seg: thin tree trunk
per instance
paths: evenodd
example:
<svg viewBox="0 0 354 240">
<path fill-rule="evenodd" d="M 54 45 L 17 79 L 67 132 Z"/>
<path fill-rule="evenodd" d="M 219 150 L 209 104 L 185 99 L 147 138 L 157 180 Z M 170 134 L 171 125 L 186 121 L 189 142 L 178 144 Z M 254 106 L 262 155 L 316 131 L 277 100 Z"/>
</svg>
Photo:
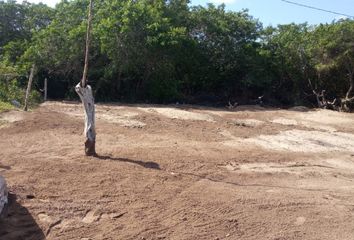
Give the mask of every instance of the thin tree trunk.
<svg viewBox="0 0 354 240">
<path fill-rule="evenodd" d="M 87 83 L 88 67 L 89 63 L 89 56 L 90 42 L 91 32 L 92 14 L 93 4 L 93 0 L 90 0 L 88 14 L 88 20 L 86 36 L 86 40 L 85 57 L 85 62 L 83 74 L 81 82 L 81 86 L 84 87 L 86 87 Z"/>
<path fill-rule="evenodd" d="M 33 63 L 30 74 L 27 88 L 26 92 L 25 101 L 24 107 L 24 111 L 27 111 L 28 109 L 28 105 L 29 97 L 31 90 L 33 80 L 34 76 L 35 66 Z"/>
<path fill-rule="evenodd" d="M 90 0 L 90 3 L 88 13 L 88 21 L 86 39 L 85 63 L 83 74 L 81 81 L 76 85 L 75 89 L 81 100 L 83 104 L 85 113 L 85 126 L 84 133 L 86 137 L 85 146 L 85 155 L 90 156 L 96 155 L 95 146 L 96 137 L 95 126 L 95 112 L 94 99 L 91 86 L 87 85 L 87 80 L 89 57 L 90 37 L 92 17 L 93 0 Z"/>
<path fill-rule="evenodd" d="M 354 102 L 354 96 L 352 97 L 350 97 L 351 93 L 353 90 L 354 86 L 354 82 L 353 75 L 354 75 L 352 71 L 349 71 L 349 83 L 350 85 L 345 97 L 346 98 L 341 99 L 341 110 L 344 111 L 349 112 L 350 110 L 349 105 L 353 100 Z"/>
<path fill-rule="evenodd" d="M 3 177 L 1 175 L 0 177 L 0 219 L 4 216 L 5 216 L 6 209 L 8 201 L 8 195 L 6 183 Z"/>
<path fill-rule="evenodd" d="M 354 75 L 351 71 L 349 74 L 349 83 L 350 85 L 348 90 L 346 94 L 346 99 L 349 99 L 350 97 L 350 95 L 353 89 L 354 85 L 353 76 Z"/>
<path fill-rule="evenodd" d="M 48 81 L 46 77 L 44 83 L 44 102 L 47 101 L 47 85 Z"/>
<path fill-rule="evenodd" d="M 79 84 L 77 84 L 75 89 L 78 94 L 79 95 L 84 107 L 85 115 L 85 126 L 84 133 L 86 137 L 85 146 L 85 154 L 88 156 L 92 156 L 96 154 L 95 149 L 96 132 L 95 131 L 95 111 L 94 100 L 92 92 L 91 86 L 87 85 L 85 88 L 81 87 L 79 82 Z"/>
</svg>

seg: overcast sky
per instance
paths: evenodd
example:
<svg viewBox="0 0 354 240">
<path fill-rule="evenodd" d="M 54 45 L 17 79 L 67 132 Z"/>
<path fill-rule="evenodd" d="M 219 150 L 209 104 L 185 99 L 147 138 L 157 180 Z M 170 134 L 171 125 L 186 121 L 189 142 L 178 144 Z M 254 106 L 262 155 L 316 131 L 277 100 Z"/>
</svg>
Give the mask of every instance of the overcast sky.
<svg viewBox="0 0 354 240">
<path fill-rule="evenodd" d="M 344 17 L 340 14 L 335 14 L 327 13 L 289 4 L 279 0 L 192 0 L 192 5 L 206 5 L 207 2 L 212 2 L 218 4 L 225 3 L 227 9 L 237 11 L 245 8 L 249 9 L 251 15 L 260 20 L 265 26 L 270 25 L 284 24 L 293 22 L 298 23 L 307 22 L 311 24 L 328 23 L 336 19 Z M 295 2 L 308 5 L 328 10 L 350 15 L 354 15 L 354 5 L 353 0 L 291 0 Z M 42 2 L 52 7 L 61 0 L 27 0 L 34 3 Z"/>
</svg>

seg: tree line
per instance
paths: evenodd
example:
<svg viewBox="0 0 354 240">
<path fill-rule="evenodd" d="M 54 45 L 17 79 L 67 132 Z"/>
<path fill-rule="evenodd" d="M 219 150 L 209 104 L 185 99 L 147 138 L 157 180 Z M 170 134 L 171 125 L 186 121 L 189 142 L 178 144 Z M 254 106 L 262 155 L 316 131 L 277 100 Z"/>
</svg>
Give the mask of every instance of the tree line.
<svg viewBox="0 0 354 240">
<path fill-rule="evenodd" d="M 261 101 L 265 104 L 280 106 L 305 105 L 349 111 L 353 108 L 354 96 L 354 21 L 349 19 L 334 21 L 330 24 L 310 25 L 306 23 L 263 27 L 261 22 L 244 10 L 238 12 L 226 10 L 224 5 L 191 6 L 189 0 L 95 0 L 90 61 L 89 84 L 93 86 L 95 98 L 100 101 L 114 101 L 167 103 L 171 102 L 204 103 L 219 105 L 237 102 L 247 104 Z M 77 99 L 74 86 L 80 80 L 84 63 L 85 40 L 88 0 L 62 0 L 54 9 L 43 4 L 17 3 L 13 0 L 0 1 L 0 100 L 7 101 L 14 99 L 21 101 L 21 92 L 26 83 L 30 66 L 36 64 L 35 86 L 37 90 L 42 88 L 44 78 L 48 78 L 48 94 L 51 99 Z M 40 94 L 33 92 L 33 98 L 38 99 Z"/>
</svg>

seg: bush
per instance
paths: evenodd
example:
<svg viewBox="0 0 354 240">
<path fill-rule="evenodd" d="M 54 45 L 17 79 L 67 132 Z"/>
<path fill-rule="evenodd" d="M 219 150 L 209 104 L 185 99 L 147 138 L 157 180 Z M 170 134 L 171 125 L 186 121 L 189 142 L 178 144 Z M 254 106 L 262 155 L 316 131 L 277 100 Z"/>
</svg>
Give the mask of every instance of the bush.
<svg viewBox="0 0 354 240">
<path fill-rule="evenodd" d="M 10 81 L 6 81 L 3 79 L 1 79 L 0 86 L 0 100 L 6 102 L 10 102 L 13 100 L 15 100 L 19 102 L 23 102 L 24 96 L 24 90 L 19 87 L 16 79 L 14 79 Z"/>
<path fill-rule="evenodd" d="M 6 111 L 10 110 L 14 108 L 11 104 L 4 102 L 0 101 L 0 112 Z"/>
<path fill-rule="evenodd" d="M 25 89 L 21 88 L 18 84 L 18 80 L 14 79 L 10 81 L 4 81 L 4 79 L 0 79 L 0 101 L 1 101 L 4 108 L 6 109 L 9 107 L 5 107 L 9 105 L 11 106 L 11 101 L 15 101 L 14 100 L 18 102 L 22 105 L 24 105 L 25 95 Z M 41 100 L 41 96 L 39 92 L 38 92 L 34 90 L 30 92 L 29 101 L 29 106 L 32 107 L 36 106 Z"/>
</svg>

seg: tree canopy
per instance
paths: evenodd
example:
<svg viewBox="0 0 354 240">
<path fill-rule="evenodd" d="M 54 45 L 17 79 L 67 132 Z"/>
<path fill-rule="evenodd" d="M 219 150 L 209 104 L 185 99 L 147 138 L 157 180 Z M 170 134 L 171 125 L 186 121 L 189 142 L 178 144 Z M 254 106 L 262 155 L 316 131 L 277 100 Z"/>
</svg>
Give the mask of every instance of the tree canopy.
<svg viewBox="0 0 354 240">
<path fill-rule="evenodd" d="M 354 64 L 354 21 L 348 19 L 315 26 L 305 24 L 290 24 L 264 28 L 260 22 L 245 10 L 239 12 L 227 11 L 224 5 L 191 6 L 189 0 L 95 0 L 90 61 L 89 83 L 93 86 L 95 98 L 100 101 L 138 101 L 162 103 L 175 102 L 223 104 L 230 102 L 250 103 L 262 95 L 264 102 L 271 105 L 286 106 L 297 104 L 317 106 L 316 98 L 325 95 L 329 102 L 337 98 L 337 106 L 347 110 L 352 109 Z M 35 82 L 36 89 L 41 89 L 44 78 L 49 78 L 49 98 L 77 98 L 74 90 L 75 84 L 80 80 L 84 63 L 85 40 L 88 0 L 61 1 L 54 9 L 43 4 L 17 3 L 13 0 L 0 1 L 0 91 L 15 86 L 21 88 L 32 64 L 35 63 L 38 69 Z M 3 101 L 14 97 L 8 95 Z"/>
</svg>

